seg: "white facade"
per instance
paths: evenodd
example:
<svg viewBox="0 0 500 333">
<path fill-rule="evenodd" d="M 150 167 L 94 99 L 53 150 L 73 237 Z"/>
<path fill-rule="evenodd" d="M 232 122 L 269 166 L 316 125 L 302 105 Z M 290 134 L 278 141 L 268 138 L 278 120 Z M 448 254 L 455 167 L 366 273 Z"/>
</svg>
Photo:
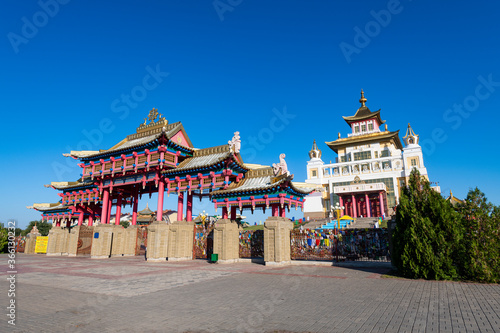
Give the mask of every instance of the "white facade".
<svg viewBox="0 0 500 333">
<path fill-rule="evenodd" d="M 427 170 L 424 165 L 422 150 L 418 143 L 419 138 L 408 124 L 403 148 L 398 132 L 389 132 L 386 126 L 384 131 L 380 128 L 383 123 L 380 119 L 379 111 L 373 113 L 363 104 L 366 100 L 362 94 L 362 106 L 354 117 L 344 117 L 351 127 L 351 131 L 346 138 L 341 138 L 340 133 L 338 140 L 327 143 L 338 155 L 335 163 L 324 163 L 321 157 L 321 152 L 314 141 L 313 147 L 309 154 L 310 159 L 307 163 L 307 176 L 306 183 L 314 184 L 323 186 L 324 190 L 321 196 L 321 206 L 319 210 L 318 195 L 306 197 L 304 211 L 305 215 L 317 218 L 328 216 L 331 206 L 339 202 L 346 207 L 346 201 L 358 203 L 366 201 L 365 206 L 357 206 L 357 210 L 349 210 L 351 214 L 374 216 L 381 215 L 387 216 L 393 213 L 393 207 L 397 205 L 401 187 L 405 186 L 413 168 L 417 168 L 421 175 L 427 178 Z M 372 201 L 379 199 L 383 204 L 383 209 L 374 206 Z M 342 194 L 342 200 L 338 199 Z"/>
</svg>

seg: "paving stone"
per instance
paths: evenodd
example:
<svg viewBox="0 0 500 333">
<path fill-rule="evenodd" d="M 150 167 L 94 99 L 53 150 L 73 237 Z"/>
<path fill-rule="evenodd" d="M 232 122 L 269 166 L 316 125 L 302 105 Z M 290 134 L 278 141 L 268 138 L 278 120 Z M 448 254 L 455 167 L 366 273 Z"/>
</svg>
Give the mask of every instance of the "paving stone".
<svg viewBox="0 0 500 333">
<path fill-rule="evenodd" d="M 17 258 L 18 271 L 16 289 L 17 323 L 15 327 L 9 326 L 5 317 L 0 322 L 0 332 L 244 332 L 500 332 L 500 285 L 381 278 L 388 269 L 387 265 L 378 267 L 373 265 L 369 267 L 305 266 L 270 267 L 253 263 L 210 264 L 205 261 L 146 263 L 143 257 L 118 257 L 107 260 L 92 260 L 88 258 L 51 257 L 19 254 Z M 6 267 L 0 267 L 0 289 L 7 291 Z M 6 262 L 6 256 L 0 255 L 1 262 Z M 6 305 L 1 297 L 2 309 Z"/>
</svg>

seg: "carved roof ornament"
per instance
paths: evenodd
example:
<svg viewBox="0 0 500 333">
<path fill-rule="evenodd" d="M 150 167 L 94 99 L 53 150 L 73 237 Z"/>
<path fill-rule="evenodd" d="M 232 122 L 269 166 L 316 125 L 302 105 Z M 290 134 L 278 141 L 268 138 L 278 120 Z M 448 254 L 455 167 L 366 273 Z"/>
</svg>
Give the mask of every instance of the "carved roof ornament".
<svg viewBox="0 0 500 333">
<path fill-rule="evenodd" d="M 152 108 L 149 113 L 148 118 L 148 119 L 150 122 L 151 123 L 155 122 L 155 121 L 157 118 L 159 114 L 156 108 Z M 161 119 L 161 114 L 160 117 Z"/>
<path fill-rule="evenodd" d="M 238 130 L 235 132 L 233 137 L 232 140 L 228 141 L 228 144 L 231 152 L 235 154 L 239 153 L 241 148 L 241 141 Z"/>
<path fill-rule="evenodd" d="M 317 158 L 321 158 L 322 153 L 321 151 L 318 147 L 315 140 L 314 139 L 311 151 L 310 150 L 309 155 L 310 159 Z"/>
<path fill-rule="evenodd" d="M 364 96 L 364 92 L 362 88 L 361 93 L 361 97 L 359 101 L 361 103 L 361 107 L 366 107 L 365 102 L 366 104 L 367 100 Z"/>
<path fill-rule="evenodd" d="M 289 174 L 287 166 L 285 159 L 286 156 L 283 152 L 279 157 L 280 161 L 278 164 L 274 163 L 273 162 L 272 168 L 273 166 L 274 175 L 277 176 L 285 174 Z"/>
<path fill-rule="evenodd" d="M 413 144 L 418 144 L 419 140 L 419 135 L 416 135 L 412 128 L 411 127 L 410 123 L 408 123 L 408 126 L 405 137 L 403 137 L 403 140 L 406 146 Z"/>
<path fill-rule="evenodd" d="M 354 184 L 365 184 L 365 181 L 362 181 L 359 176 L 356 176 L 353 181 L 352 183 L 351 181 L 351 185 Z"/>
</svg>

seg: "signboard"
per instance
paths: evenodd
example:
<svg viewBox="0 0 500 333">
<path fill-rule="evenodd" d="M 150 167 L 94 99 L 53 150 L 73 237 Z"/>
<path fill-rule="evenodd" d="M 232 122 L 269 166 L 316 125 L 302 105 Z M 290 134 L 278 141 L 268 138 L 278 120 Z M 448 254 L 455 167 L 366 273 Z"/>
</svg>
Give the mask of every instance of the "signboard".
<svg viewBox="0 0 500 333">
<path fill-rule="evenodd" d="M 47 252 L 48 236 L 39 236 L 36 238 L 35 253 L 45 253 Z"/>
</svg>

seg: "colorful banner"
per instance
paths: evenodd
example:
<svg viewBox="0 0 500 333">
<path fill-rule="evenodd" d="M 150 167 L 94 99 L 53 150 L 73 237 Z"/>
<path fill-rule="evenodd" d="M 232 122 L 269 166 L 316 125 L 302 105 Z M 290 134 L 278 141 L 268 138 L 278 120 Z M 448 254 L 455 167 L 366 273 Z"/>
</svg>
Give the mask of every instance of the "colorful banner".
<svg viewBox="0 0 500 333">
<path fill-rule="evenodd" d="M 36 238 L 35 253 L 45 253 L 47 252 L 48 236 L 39 236 Z"/>
</svg>

